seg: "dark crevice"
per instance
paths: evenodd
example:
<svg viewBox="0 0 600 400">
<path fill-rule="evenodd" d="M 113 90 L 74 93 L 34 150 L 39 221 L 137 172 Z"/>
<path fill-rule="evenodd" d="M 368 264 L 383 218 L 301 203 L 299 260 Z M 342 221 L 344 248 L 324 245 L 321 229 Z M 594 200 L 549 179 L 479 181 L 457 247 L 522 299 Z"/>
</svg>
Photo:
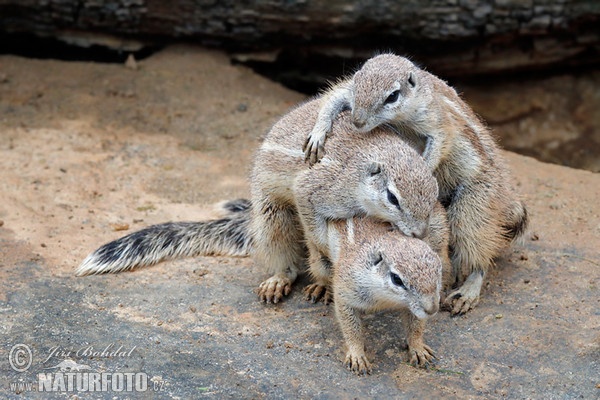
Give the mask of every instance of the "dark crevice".
<svg viewBox="0 0 600 400">
<path fill-rule="evenodd" d="M 283 50 L 275 61 L 248 60 L 243 62 L 235 61 L 232 62 L 250 67 L 256 72 L 289 88 L 310 95 L 314 95 L 327 88 L 329 82 L 334 82 L 341 77 L 353 74 L 363 64 L 364 59 L 351 59 L 295 50 Z M 459 88 L 463 85 L 487 86 L 490 82 L 503 83 L 543 80 L 555 76 L 567 74 L 574 75 L 582 74 L 598 68 L 600 64 L 596 63 L 583 64 L 576 62 L 572 63 L 566 62 L 560 66 L 508 70 L 500 72 L 481 73 L 466 75 L 446 75 L 436 72 L 435 65 L 428 66 L 416 60 L 418 65 L 424 65 L 427 70 L 441 77 L 451 85 Z"/>
<path fill-rule="evenodd" d="M 256 72 L 293 90 L 310 95 L 314 95 L 327 88 L 329 82 L 334 82 L 341 77 L 350 75 L 357 70 L 368 56 L 378 52 L 360 51 L 361 57 L 350 58 L 329 54 L 318 49 L 290 46 L 280 51 L 275 59 L 267 61 L 247 59 L 242 62 L 234 57 L 232 62 L 250 67 Z M 124 63 L 129 55 L 133 54 L 136 60 L 143 60 L 165 47 L 168 41 L 152 40 L 159 44 L 146 46 L 134 51 L 113 48 L 92 44 L 88 47 L 73 45 L 54 38 L 37 36 L 32 34 L 12 34 L 0 33 L 0 54 L 9 54 L 38 59 L 54 59 L 66 61 L 87 61 L 103 63 Z M 462 75 L 445 75 L 435 70 L 435 65 L 422 64 L 431 72 L 447 80 L 450 84 L 459 88 L 461 84 L 484 85 L 494 82 L 509 82 L 542 79 L 566 73 L 574 75 L 585 72 L 598 67 L 598 63 L 582 63 L 580 59 L 597 60 L 598 56 L 594 50 L 588 50 L 588 54 L 581 54 L 571 63 L 567 60 L 562 64 L 553 68 L 534 68 L 482 74 Z M 522 45 L 526 47 L 531 44 L 523 41 Z M 413 60 L 420 65 L 420 59 Z"/>
<path fill-rule="evenodd" d="M 129 54 L 133 54 L 136 60 L 141 60 L 150 56 L 160 50 L 163 46 L 147 46 L 134 51 L 115 49 L 104 46 L 92 44 L 88 47 L 72 45 L 60 40 L 52 38 L 42 37 L 30 34 L 10 34 L 0 33 L 0 54 L 7 54 L 30 58 L 41 59 L 53 59 L 67 61 L 87 61 L 103 63 L 121 63 L 125 62 Z"/>
<path fill-rule="evenodd" d="M 326 88 L 329 82 L 334 82 L 341 77 L 355 72 L 364 61 L 360 59 L 347 59 L 339 57 L 322 55 L 307 52 L 283 50 L 274 61 L 265 61 L 251 60 L 243 62 L 233 61 L 251 68 L 256 72 L 293 90 L 306 94 L 313 95 Z"/>
<path fill-rule="evenodd" d="M 80 15 L 83 5 L 83 0 L 79 0 L 76 4 L 73 13 L 73 22 L 74 26 L 76 26 L 79 20 Z"/>
</svg>

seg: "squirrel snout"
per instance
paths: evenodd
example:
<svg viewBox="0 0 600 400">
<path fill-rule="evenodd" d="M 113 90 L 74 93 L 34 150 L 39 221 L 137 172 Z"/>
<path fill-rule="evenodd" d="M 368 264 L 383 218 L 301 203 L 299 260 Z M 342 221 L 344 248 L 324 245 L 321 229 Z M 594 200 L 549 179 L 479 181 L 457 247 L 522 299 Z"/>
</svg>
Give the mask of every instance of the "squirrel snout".
<svg viewBox="0 0 600 400">
<path fill-rule="evenodd" d="M 429 231 L 429 227 L 428 225 L 424 225 L 412 231 L 412 237 L 419 239 L 423 239 L 424 238 L 428 235 Z"/>
<path fill-rule="evenodd" d="M 352 117 L 353 123 L 354 124 L 356 128 L 362 128 L 366 125 L 367 117 L 367 113 L 363 110 L 358 110 L 354 109 L 352 113 Z"/>
<path fill-rule="evenodd" d="M 365 126 L 366 122 L 362 120 L 354 120 L 353 122 L 356 128 L 363 128 Z"/>
<path fill-rule="evenodd" d="M 428 304 L 423 304 L 423 309 L 427 315 L 433 315 L 437 313 L 439 309 L 439 303 L 438 301 L 434 301 Z"/>
</svg>

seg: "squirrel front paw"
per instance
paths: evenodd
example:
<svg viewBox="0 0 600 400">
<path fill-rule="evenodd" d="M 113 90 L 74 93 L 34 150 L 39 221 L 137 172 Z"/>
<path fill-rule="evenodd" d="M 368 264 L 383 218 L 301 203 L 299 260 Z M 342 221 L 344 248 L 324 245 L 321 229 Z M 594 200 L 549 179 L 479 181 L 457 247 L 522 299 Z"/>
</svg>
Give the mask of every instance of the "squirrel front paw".
<svg viewBox="0 0 600 400">
<path fill-rule="evenodd" d="M 305 160 L 311 166 L 317 163 L 324 155 L 324 146 L 325 140 L 327 133 L 322 131 L 313 129 L 307 138 L 304 144 L 303 149 L 305 156 Z"/>
<path fill-rule="evenodd" d="M 358 375 L 362 375 L 371 374 L 372 370 L 371 365 L 367 359 L 365 353 L 354 353 L 348 350 L 344 363 L 347 368 Z"/>
<path fill-rule="evenodd" d="M 261 301 L 268 303 L 273 303 L 275 304 L 282 300 L 284 296 L 287 296 L 290 292 L 292 283 L 290 279 L 286 277 L 278 275 L 275 275 L 261 283 L 258 289 L 258 295 Z"/>
<path fill-rule="evenodd" d="M 408 352 L 409 356 L 409 363 L 414 366 L 419 367 L 424 367 L 429 364 L 433 363 L 434 359 L 436 358 L 434 352 L 428 345 L 422 344 L 423 345 L 412 347 L 409 346 Z"/>
<path fill-rule="evenodd" d="M 309 285 L 304 288 L 305 299 L 310 302 L 315 303 L 321 298 L 325 304 L 329 304 L 333 299 L 331 292 L 326 286 L 318 283 L 314 283 Z"/>
</svg>

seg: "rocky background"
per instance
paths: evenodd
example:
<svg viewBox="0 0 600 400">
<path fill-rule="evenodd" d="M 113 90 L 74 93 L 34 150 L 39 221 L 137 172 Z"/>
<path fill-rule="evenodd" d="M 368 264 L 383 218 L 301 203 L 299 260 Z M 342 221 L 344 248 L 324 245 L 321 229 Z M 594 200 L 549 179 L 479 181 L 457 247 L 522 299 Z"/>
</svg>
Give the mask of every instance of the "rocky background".
<svg viewBox="0 0 600 400">
<path fill-rule="evenodd" d="M 502 255 L 484 283 L 481 303 L 467 315 L 455 318 L 442 311 L 430 319 L 425 337 L 439 358 L 429 370 L 408 366 L 404 333 L 396 312 L 383 312 L 367 316 L 367 354 L 374 362 L 374 374 L 359 378 L 342 367 L 343 343 L 331 305 L 306 303 L 300 290 L 310 281 L 302 276 L 288 300 L 273 306 L 260 303 L 254 290 L 268 275 L 249 258 L 199 257 L 169 262 L 127 273 L 77 278 L 73 272 L 87 254 L 105 242 L 158 222 L 209 219 L 213 202 L 250 195 L 247 179 L 254 153 L 264 133 L 289 108 L 307 98 L 230 61 L 225 54 L 196 47 L 169 47 L 137 63 L 137 70 L 127 65 L 28 59 L 0 55 L 0 69 L 6 76 L 0 87 L 0 393 L 0 398 L 141 398 L 145 399 L 240 398 L 383 398 L 558 399 L 596 399 L 600 390 L 600 251 L 600 174 L 542 163 L 533 158 L 507 153 L 508 162 L 531 215 L 531 229 L 522 242 Z M 85 372 L 146 373 L 151 381 L 147 392 L 32 392 L 26 385 L 38 387 L 37 374 L 61 372 L 57 366 L 66 359 L 90 367 Z M 17 343 L 29 346 L 33 354 L 31 367 L 23 373 L 10 368 L 10 351 Z M 126 349 L 128 356 L 91 356 L 81 352 L 90 346 L 99 351 L 109 346 Z"/>
<path fill-rule="evenodd" d="M 232 1 L 177 0 L 166 3 L 159 0 L 114 0 L 110 1 L 38 0 L 18 1 L 4 0 L 0 6 L 2 31 L 12 33 L 29 33 L 57 37 L 77 43 L 108 43 L 107 35 L 119 38 L 122 44 L 113 41 L 112 46 L 132 49 L 135 44 L 127 40 L 139 41 L 139 45 L 184 39 L 207 45 L 247 52 L 272 52 L 272 57 L 338 57 L 346 59 L 361 58 L 371 55 L 373 49 L 388 49 L 417 56 L 443 74 L 469 74 L 554 66 L 570 66 L 598 62 L 600 5 L 594 0 L 457 0 L 361 1 L 355 0 L 333 1 L 298 0 L 284 1 Z"/>
</svg>

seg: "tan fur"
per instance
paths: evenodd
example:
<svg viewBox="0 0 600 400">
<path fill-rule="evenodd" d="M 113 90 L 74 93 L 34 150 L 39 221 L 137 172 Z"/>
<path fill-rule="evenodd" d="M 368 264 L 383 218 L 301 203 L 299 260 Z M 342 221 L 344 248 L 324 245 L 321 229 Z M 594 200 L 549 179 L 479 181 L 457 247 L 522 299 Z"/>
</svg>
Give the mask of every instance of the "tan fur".
<svg viewBox="0 0 600 400">
<path fill-rule="evenodd" d="M 451 87 L 435 76 L 419 68 L 405 58 L 390 54 L 384 54 L 371 59 L 351 78 L 336 85 L 323 97 L 327 100 L 320 111 L 318 120 L 305 142 L 306 159 L 313 163 L 325 154 L 324 147 L 328 126 L 340 110 L 348 106 L 352 109 L 353 122 L 360 132 L 368 132 L 381 124 L 395 127 L 398 133 L 422 150 L 424 158 L 438 180 L 441 200 L 447 208 L 451 232 L 452 263 L 464 284 L 446 298 L 454 313 L 465 313 L 477 304 L 484 275 L 500 252 L 523 233 L 528 221 L 526 208 L 515 193 L 504 159 L 489 130 Z"/>
<path fill-rule="evenodd" d="M 410 363 L 423 367 L 434 358 L 433 350 L 424 343 L 423 336 L 426 318 L 436 313 L 439 307 L 442 272 L 442 261 L 424 241 L 407 237 L 396 231 L 391 231 L 389 224 L 381 223 L 368 218 L 354 218 L 329 223 L 330 237 L 330 245 L 333 264 L 329 278 L 333 293 L 336 316 L 341 328 L 347 347 L 345 363 L 350 369 L 359 374 L 371 372 L 371 366 L 365 354 L 364 335 L 360 314 L 388 309 L 400 310 L 406 330 Z M 401 286 L 394 282 L 392 274 L 401 280 Z"/>
<path fill-rule="evenodd" d="M 299 148 L 314 123 L 321 104 L 318 99 L 303 105 L 287 114 L 271 129 L 257 153 L 251 179 L 251 186 L 253 210 L 252 229 L 254 256 L 273 276 L 261 284 L 259 295 L 262 300 L 275 303 L 288 293 L 303 263 L 304 243 L 309 247 L 311 264 L 318 264 L 327 240 L 327 221 L 365 215 L 391 222 L 407 236 L 421 237 L 426 234 L 431 212 L 437 199 L 437 182 L 418 153 L 405 143 L 396 139 L 394 133 L 381 128 L 372 134 L 356 140 L 354 127 L 350 121 L 351 116 L 345 113 L 334 125 L 328 155 L 310 171 Z M 397 206 L 390 199 L 390 193 L 394 196 Z"/>
</svg>

